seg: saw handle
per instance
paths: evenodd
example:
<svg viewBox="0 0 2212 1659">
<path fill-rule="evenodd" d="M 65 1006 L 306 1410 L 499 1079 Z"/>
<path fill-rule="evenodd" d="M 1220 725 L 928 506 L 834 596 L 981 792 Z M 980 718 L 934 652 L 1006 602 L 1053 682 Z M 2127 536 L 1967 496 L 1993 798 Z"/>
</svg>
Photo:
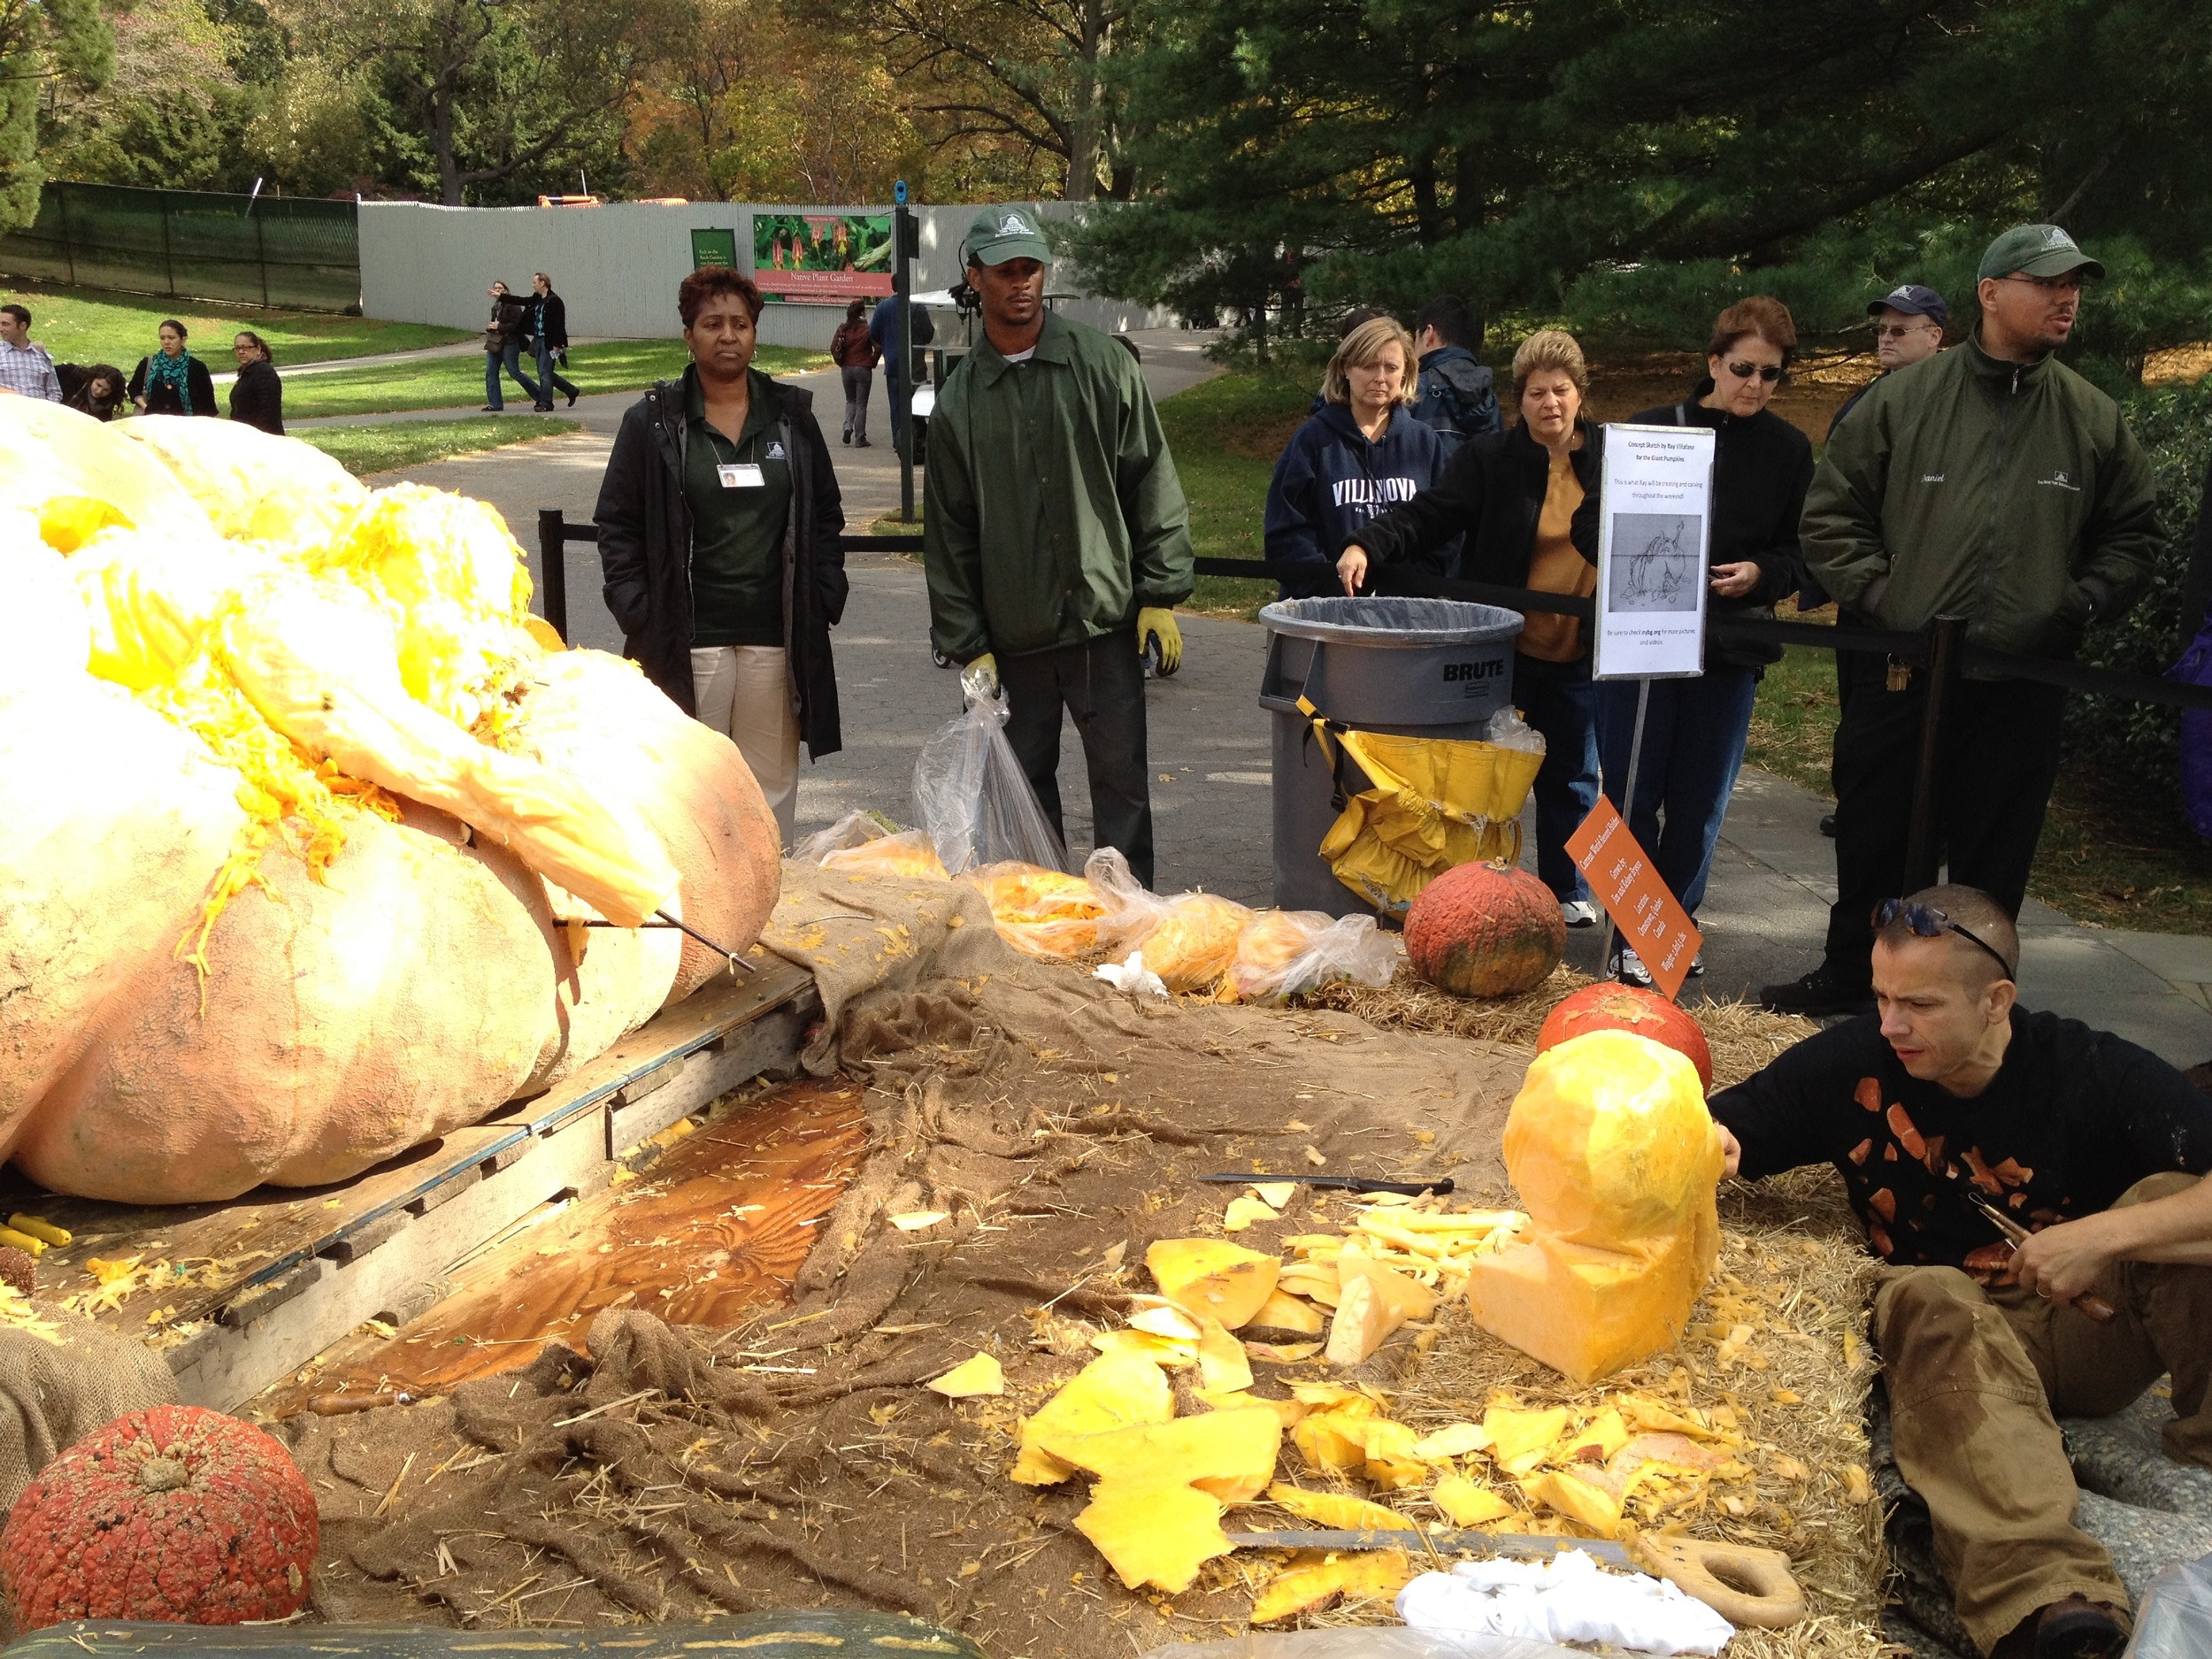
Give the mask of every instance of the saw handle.
<svg viewBox="0 0 2212 1659">
<path fill-rule="evenodd" d="M 1778 1551 L 1718 1541 L 1664 1535 L 1643 1535 L 1629 1545 L 1629 1555 L 1638 1565 L 1676 1586 L 1739 1626 L 1779 1629 L 1806 1617 L 1806 1599 L 1790 1571 L 1788 1557 Z"/>
</svg>

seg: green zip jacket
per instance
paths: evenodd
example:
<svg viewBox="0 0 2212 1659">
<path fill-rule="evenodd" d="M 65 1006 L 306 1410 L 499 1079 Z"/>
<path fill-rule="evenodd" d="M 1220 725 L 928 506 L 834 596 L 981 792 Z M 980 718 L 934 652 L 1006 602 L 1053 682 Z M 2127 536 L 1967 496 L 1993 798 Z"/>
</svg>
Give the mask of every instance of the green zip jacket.
<svg viewBox="0 0 2212 1659">
<path fill-rule="evenodd" d="M 925 557 L 935 647 L 960 664 L 988 652 L 1010 657 L 1084 641 L 1133 625 L 1140 608 L 1171 606 L 1190 595 L 1194 577 L 1187 503 L 1154 406 L 1134 357 L 1107 334 L 1049 315 L 1031 359 L 1017 365 L 984 341 L 949 375 L 929 421 L 926 476 Z"/>
<path fill-rule="evenodd" d="M 1966 616 L 1970 642 L 2016 654 L 2070 658 L 2089 620 L 2116 617 L 2144 590 L 2164 539 L 2156 519 L 2153 471 L 2115 402 L 2053 357 L 2022 365 L 1986 355 L 1977 338 L 1878 380 L 1832 436 L 1806 500 L 1800 544 L 1809 568 L 1830 594 L 1886 629 L 1918 631 L 1940 613 Z"/>
</svg>

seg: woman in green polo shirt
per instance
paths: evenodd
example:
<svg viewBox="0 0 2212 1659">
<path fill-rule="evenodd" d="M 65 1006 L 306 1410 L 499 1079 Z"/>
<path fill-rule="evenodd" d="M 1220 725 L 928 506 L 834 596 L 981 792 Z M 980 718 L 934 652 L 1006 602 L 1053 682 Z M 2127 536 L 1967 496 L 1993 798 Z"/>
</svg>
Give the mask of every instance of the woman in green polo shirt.
<svg viewBox="0 0 2212 1659">
<path fill-rule="evenodd" d="M 684 279 L 678 305 L 692 360 L 680 380 L 657 383 L 626 416 L 611 453 L 595 513 L 608 608 L 626 634 L 626 650 L 676 703 L 734 741 L 757 781 L 787 844 L 793 833 L 799 743 L 817 760 L 840 748 L 837 691 L 827 631 L 841 618 L 848 592 L 840 538 L 844 525 L 838 486 L 809 392 L 779 383 L 753 368 L 761 296 L 748 278 L 725 267 L 703 267 Z"/>
</svg>

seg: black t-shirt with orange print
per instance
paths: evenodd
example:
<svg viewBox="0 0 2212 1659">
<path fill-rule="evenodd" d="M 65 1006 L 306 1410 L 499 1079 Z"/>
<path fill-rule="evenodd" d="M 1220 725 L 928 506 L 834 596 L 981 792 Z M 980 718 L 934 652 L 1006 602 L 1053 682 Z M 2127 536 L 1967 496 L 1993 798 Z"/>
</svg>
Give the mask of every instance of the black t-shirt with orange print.
<svg viewBox="0 0 2212 1659">
<path fill-rule="evenodd" d="M 2141 1048 L 2068 1018 L 2015 1010 L 2010 1042 L 2001 1069 L 1981 1095 L 1964 1100 L 1907 1074 L 1870 1016 L 1843 1022 L 1790 1048 L 1758 1075 L 1715 1096 L 1711 1112 L 1740 1141 L 1746 1179 L 1826 1161 L 1839 1170 L 1875 1252 L 1897 1265 L 1953 1265 L 1987 1281 L 2003 1276 L 2008 1252 L 1995 1228 L 1967 1199 L 1978 1191 L 2032 1230 L 2108 1209 L 2132 1184 L 2155 1172 L 2212 1171 L 2212 1102 L 2172 1067 Z"/>
</svg>

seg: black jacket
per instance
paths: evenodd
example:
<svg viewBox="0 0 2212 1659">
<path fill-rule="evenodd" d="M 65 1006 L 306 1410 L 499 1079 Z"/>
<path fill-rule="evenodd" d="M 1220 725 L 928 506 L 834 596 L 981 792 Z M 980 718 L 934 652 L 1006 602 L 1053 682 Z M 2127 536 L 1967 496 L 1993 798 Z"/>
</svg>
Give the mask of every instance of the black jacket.
<svg viewBox="0 0 2212 1659">
<path fill-rule="evenodd" d="M 683 488 L 687 397 L 694 369 L 680 380 L 657 382 L 625 416 L 613 447 L 595 511 L 606 605 L 626 636 L 625 651 L 686 713 L 695 713 L 689 653 L 694 632 L 690 574 L 691 526 Z M 816 760 L 841 748 L 839 702 L 828 630 L 841 618 L 849 590 L 840 539 L 844 524 L 839 488 L 809 392 L 771 380 L 780 434 L 791 467 L 792 495 L 785 537 L 785 639 L 801 735 Z"/>
<path fill-rule="evenodd" d="M 258 358 L 241 369 L 230 390 L 229 407 L 231 420 L 246 424 L 275 435 L 284 435 L 281 408 L 282 390 L 280 379 L 273 363 Z"/>
<path fill-rule="evenodd" d="M 1393 508 L 1363 526 L 1358 539 L 1374 561 L 1423 569 L 1455 580 L 1525 587 L 1549 479 L 1550 454 L 1517 425 L 1505 431 L 1485 434 L 1465 441 L 1453 455 L 1439 481 L 1409 502 Z M 1571 454 L 1571 464 L 1587 497 L 1599 488 L 1599 445 L 1591 423 L 1578 421 L 1584 443 Z M 1441 557 L 1463 533 L 1465 538 L 1455 564 Z"/>
<path fill-rule="evenodd" d="M 520 342 L 526 349 L 532 337 L 530 332 L 534 312 L 534 301 L 510 293 L 495 300 L 488 314 L 484 349 L 488 352 L 502 352 L 510 341 Z"/>
<path fill-rule="evenodd" d="M 196 357 L 188 360 L 187 371 L 188 386 L 192 404 L 192 416 L 220 417 L 221 411 L 218 404 L 211 377 L 204 363 Z M 156 388 L 148 400 L 145 413 L 176 415 L 185 413 L 180 402 L 173 389 L 165 386 Z M 134 403 L 146 391 L 151 357 L 142 357 L 134 372 L 126 393 Z"/>
<path fill-rule="evenodd" d="M 1701 426 L 1716 431 L 1716 442 L 1709 567 L 1749 560 L 1761 567 L 1760 582 L 1749 594 L 1732 600 L 1707 593 L 1708 621 L 1733 617 L 1771 617 L 1774 602 L 1797 590 L 1806 577 L 1798 532 L 1814 468 L 1809 441 L 1795 426 L 1767 408 L 1747 419 L 1702 406 L 1699 400 L 1714 389 L 1710 378 L 1704 378 L 1681 403 L 1646 410 L 1629 418 L 1629 425 Z M 1578 550 L 1594 565 L 1597 562 L 1602 476 L 1602 434 L 1592 452 L 1592 481 L 1574 519 L 1573 536 Z M 1782 659 L 1778 645 L 1717 642 L 1709 634 L 1704 659 L 1708 666 L 1761 669 Z"/>
<path fill-rule="evenodd" d="M 537 335 L 547 349 L 554 350 L 565 349 L 569 343 L 565 322 L 565 302 L 556 293 L 549 291 L 545 296 L 534 297 L 534 320 Z"/>
</svg>

